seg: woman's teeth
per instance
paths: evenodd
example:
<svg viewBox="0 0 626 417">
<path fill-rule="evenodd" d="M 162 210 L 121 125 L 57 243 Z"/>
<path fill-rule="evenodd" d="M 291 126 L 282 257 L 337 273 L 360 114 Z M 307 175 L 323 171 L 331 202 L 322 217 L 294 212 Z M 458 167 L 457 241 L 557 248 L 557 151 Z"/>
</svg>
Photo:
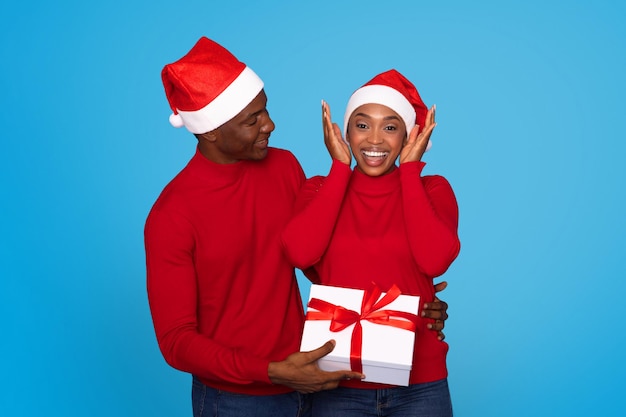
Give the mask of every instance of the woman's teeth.
<svg viewBox="0 0 626 417">
<path fill-rule="evenodd" d="M 383 157 L 387 156 L 388 152 L 367 151 L 366 151 L 363 151 L 363 154 L 367 157 L 373 158 L 376 157 Z"/>
</svg>

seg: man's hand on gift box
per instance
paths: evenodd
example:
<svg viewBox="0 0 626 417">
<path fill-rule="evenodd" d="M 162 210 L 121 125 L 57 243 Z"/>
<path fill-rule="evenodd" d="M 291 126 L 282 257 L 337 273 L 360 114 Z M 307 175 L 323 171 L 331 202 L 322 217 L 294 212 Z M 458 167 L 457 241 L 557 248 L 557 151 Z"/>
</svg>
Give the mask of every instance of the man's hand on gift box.
<svg viewBox="0 0 626 417">
<path fill-rule="evenodd" d="M 326 343 L 319 348 L 308 352 L 297 352 L 290 355 L 284 360 L 279 362 L 270 362 L 268 369 L 268 375 L 272 383 L 284 385 L 302 393 L 309 393 L 336 388 L 341 380 L 350 379 L 362 379 L 366 377 L 362 374 L 350 370 L 329 372 L 323 371 L 317 366 L 317 361 L 331 352 L 335 346 L 334 339 Z"/>
<path fill-rule="evenodd" d="M 444 340 L 445 338 L 443 331 L 445 325 L 445 321 L 448 317 L 447 310 L 448 306 L 446 302 L 435 297 L 434 301 L 430 303 L 424 303 L 422 311 L 422 317 L 434 319 L 434 323 L 430 323 L 426 326 L 432 330 L 438 332 L 438 340 Z M 447 282 L 444 281 L 435 285 L 435 291 L 436 293 L 444 290 L 447 286 Z"/>
</svg>

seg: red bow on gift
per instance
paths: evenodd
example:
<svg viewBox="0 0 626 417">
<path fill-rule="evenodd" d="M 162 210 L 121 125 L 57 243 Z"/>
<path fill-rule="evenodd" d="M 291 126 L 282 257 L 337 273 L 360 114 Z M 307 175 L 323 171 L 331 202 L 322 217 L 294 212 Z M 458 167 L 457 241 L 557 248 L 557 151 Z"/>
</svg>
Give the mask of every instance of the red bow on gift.
<svg viewBox="0 0 626 417">
<path fill-rule="evenodd" d="M 364 292 L 360 314 L 356 312 L 313 297 L 309 302 L 308 307 L 319 311 L 308 311 L 306 316 L 307 320 L 330 320 L 330 331 L 338 332 L 355 323 L 352 335 L 350 357 L 351 369 L 356 372 L 362 372 L 362 363 L 361 359 L 362 349 L 362 330 L 361 321 L 366 320 L 376 324 L 391 326 L 415 332 L 418 318 L 416 314 L 393 310 L 379 310 L 394 301 L 401 293 L 397 286 L 393 285 L 383 298 L 378 301 L 382 292 L 375 284 L 369 289 Z"/>
</svg>

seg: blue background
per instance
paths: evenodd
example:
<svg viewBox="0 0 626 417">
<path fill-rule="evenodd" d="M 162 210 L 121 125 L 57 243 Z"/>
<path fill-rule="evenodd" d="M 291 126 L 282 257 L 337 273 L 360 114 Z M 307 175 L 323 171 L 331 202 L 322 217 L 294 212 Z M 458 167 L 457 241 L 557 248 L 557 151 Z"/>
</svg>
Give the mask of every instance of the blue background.
<svg viewBox="0 0 626 417">
<path fill-rule="evenodd" d="M 1 416 L 190 416 L 190 376 L 167 367 L 157 348 L 147 304 L 142 233 L 145 217 L 160 191 L 194 153 L 195 139 L 185 130 L 172 128 L 160 78 L 161 67 L 181 57 L 203 34 L 224 44 L 264 79 L 276 128 L 270 143 L 293 150 L 308 175 L 326 173 L 331 164 L 320 135 L 320 99 L 328 100 L 338 122 L 350 93 L 378 72 L 395 67 L 416 83 L 427 105 L 437 104 L 437 122 L 426 172 L 442 174 L 453 184 L 460 206 L 461 254 L 444 277 L 450 286 L 441 296 L 450 304 L 446 333 L 449 344 L 450 382 L 456 416 L 620 416 L 626 405 L 622 383 L 625 372 L 624 301 L 626 208 L 624 193 L 626 33 L 624 1 L 593 1 L 335 1 L 296 2 L 122 1 L 92 2 L 65 0 L 6 3 L 0 14 L 0 119 L 1 133 L 0 298 Z M 305 297 L 309 289 L 300 276 Z"/>
</svg>

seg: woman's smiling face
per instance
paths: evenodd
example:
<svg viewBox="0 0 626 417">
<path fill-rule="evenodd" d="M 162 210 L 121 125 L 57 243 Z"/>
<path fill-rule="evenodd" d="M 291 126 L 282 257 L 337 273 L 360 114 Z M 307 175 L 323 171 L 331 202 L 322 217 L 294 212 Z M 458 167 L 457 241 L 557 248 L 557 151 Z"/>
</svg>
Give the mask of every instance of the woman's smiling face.
<svg viewBox="0 0 626 417">
<path fill-rule="evenodd" d="M 362 105 L 355 109 L 350 117 L 346 136 L 359 170 L 368 176 L 380 176 L 389 173 L 395 166 L 395 162 L 399 155 L 406 140 L 407 135 L 405 121 L 395 112 L 385 105 L 371 103 Z"/>
</svg>

